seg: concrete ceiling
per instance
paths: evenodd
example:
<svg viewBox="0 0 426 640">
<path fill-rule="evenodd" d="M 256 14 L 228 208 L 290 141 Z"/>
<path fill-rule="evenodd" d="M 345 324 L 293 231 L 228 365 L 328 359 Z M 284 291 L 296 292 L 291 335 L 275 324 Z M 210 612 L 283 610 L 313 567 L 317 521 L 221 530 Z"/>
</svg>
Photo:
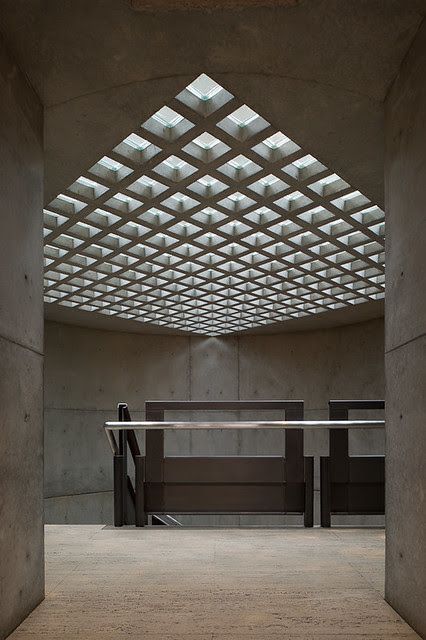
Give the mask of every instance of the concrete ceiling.
<svg viewBox="0 0 426 640">
<path fill-rule="evenodd" d="M 324 329 L 354 324 L 378 318 L 382 318 L 384 314 L 384 301 L 364 303 L 353 308 L 345 308 L 299 319 L 292 319 L 274 324 L 234 333 L 233 336 L 238 335 L 278 334 L 283 333 Z M 75 309 L 61 308 L 56 305 L 46 305 L 45 312 L 45 319 L 49 321 L 99 329 L 130 333 L 145 333 L 161 335 L 175 335 L 190 336 L 195 334 L 186 331 L 181 331 L 153 324 L 141 326 L 141 323 L 134 320 L 126 320 L 116 316 L 104 316 Z"/>
<path fill-rule="evenodd" d="M 426 11 L 426 0 L 302 0 L 294 6 L 264 7 L 241 10 L 144 12 L 134 11 L 126 0 L 1 0 L 0 26 L 10 46 L 46 107 L 46 202 L 70 183 L 106 149 L 113 147 L 129 129 L 145 119 L 200 73 L 207 73 L 227 85 L 268 119 L 377 202 L 383 204 L 383 164 L 382 103 Z"/>
<path fill-rule="evenodd" d="M 202 74 L 136 129 L 85 172 L 45 207 L 45 299 L 47 303 L 208 335 L 224 335 L 384 298 L 384 212 L 377 206 L 271 124 L 210 77 Z"/>
<path fill-rule="evenodd" d="M 426 0 L 302 0 L 294 6 L 260 7 L 241 10 L 144 12 L 136 10 L 125 0 L 1 0 L 0 27 L 8 44 L 45 106 L 46 203 L 98 159 L 200 73 L 208 73 L 232 89 L 245 102 L 372 200 L 383 206 L 383 101 L 426 11 Z"/>
</svg>

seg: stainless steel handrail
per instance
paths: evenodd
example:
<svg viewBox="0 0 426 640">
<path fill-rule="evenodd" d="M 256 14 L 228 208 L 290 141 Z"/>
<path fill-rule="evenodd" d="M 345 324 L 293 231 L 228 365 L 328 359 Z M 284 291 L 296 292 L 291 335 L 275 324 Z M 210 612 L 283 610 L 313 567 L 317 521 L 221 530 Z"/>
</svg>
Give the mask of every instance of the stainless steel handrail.
<svg viewBox="0 0 426 640">
<path fill-rule="evenodd" d="M 109 431 L 122 430 L 175 430 L 228 429 L 294 429 L 331 428 L 335 429 L 362 428 L 382 428 L 386 425 L 384 420 L 341 420 L 337 421 L 317 420 L 306 420 L 302 421 L 220 421 L 215 422 L 207 421 L 178 421 L 165 421 L 161 422 L 145 421 L 120 422 L 108 421 L 104 423 L 104 428 Z"/>
<path fill-rule="evenodd" d="M 117 453 L 117 445 L 112 431 L 149 430 L 200 430 L 215 429 L 219 430 L 246 429 L 335 429 L 384 428 L 385 424 L 385 420 L 341 420 L 335 421 L 319 420 L 303 421 L 252 421 L 212 422 L 206 421 L 182 422 L 170 421 L 166 422 L 138 421 L 123 422 L 110 421 L 104 422 L 104 428 L 110 444 L 113 453 Z"/>
</svg>

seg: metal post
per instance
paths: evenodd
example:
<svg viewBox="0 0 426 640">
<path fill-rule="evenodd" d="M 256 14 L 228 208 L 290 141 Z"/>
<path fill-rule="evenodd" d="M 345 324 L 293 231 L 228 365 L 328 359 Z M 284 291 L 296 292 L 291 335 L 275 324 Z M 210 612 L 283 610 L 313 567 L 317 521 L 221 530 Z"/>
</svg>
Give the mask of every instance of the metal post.
<svg viewBox="0 0 426 640">
<path fill-rule="evenodd" d="M 147 484 L 155 486 L 156 495 L 159 506 L 159 511 L 163 511 L 164 507 L 164 476 L 163 472 L 164 466 L 164 430 L 151 430 L 147 429 L 145 439 L 145 476 Z M 164 409 L 154 409 L 150 407 L 149 403 L 146 403 L 146 420 L 162 422 L 164 419 Z"/>
<path fill-rule="evenodd" d="M 342 482 L 347 483 L 349 480 L 349 454 L 348 433 L 348 429 L 330 429 L 329 434 L 329 443 L 331 466 L 331 482 Z M 343 407 L 336 406 L 331 401 L 329 404 L 329 420 L 348 420 L 348 409 Z"/>
<path fill-rule="evenodd" d="M 304 527 L 313 527 L 314 523 L 314 500 L 313 502 L 314 490 L 313 484 L 314 478 L 314 457 L 304 457 L 305 497 L 304 525 Z"/>
<path fill-rule="evenodd" d="M 144 489 L 145 477 L 145 458 L 140 455 L 135 457 L 135 527 L 144 527 L 146 523 L 145 502 L 145 493 Z"/>
<path fill-rule="evenodd" d="M 329 434 L 329 445 L 330 451 L 328 469 L 328 485 L 330 512 L 332 508 L 339 506 L 339 511 L 344 512 L 349 512 L 349 483 L 350 479 L 349 450 L 349 433 L 348 429 L 330 429 Z M 331 400 L 329 403 L 329 420 L 341 420 L 345 421 L 349 419 L 349 413 L 347 408 L 342 406 L 336 405 Z"/>
<path fill-rule="evenodd" d="M 296 483 L 304 483 L 304 438 L 303 429 L 285 430 L 285 451 L 287 475 L 287 482 Z M 285 409 L 285 420 L 304 420 L 304 406 L 302 401 L 295 406 Z"/>
<path fill-rule="evenodd" d="M 327 528 L 331 527 L 331 506 L 330 502 L 331 498 L 330 473 L 330 457 L 320 457 L 320 494 L 321 512 L 320 516 L 321 522 L 321 526 Z"/>
<path fill-rule="evenodd" d="M 120 484 L 118 491 L 119 496 L 116 501 L 121 500 L 122 518 L 122 524 L 128 524 L 127 511 L 127 496 L 128 492 L 127 479 L 127 431 L 124 429 L 119 431 L 118 438 L 118 457 L 121 458 L 120 463 L 118 463 L 118 468 L 120 471 L 120 482 L 117 476 L 117 488 Z M 125 408 L 127 405 L 120 403 L 118 406 L 118 419 L 120 422 L 125 421 Z"/>
<path fill-rule="evenodd" d="M 125 522 L 125 498 L 123 478 L 124 466 L 124 456 L 117 454 L 113 456 L 114 465 L 113 469 L 114 477 L 114 526 L 121 527 Z"/>
</svg>

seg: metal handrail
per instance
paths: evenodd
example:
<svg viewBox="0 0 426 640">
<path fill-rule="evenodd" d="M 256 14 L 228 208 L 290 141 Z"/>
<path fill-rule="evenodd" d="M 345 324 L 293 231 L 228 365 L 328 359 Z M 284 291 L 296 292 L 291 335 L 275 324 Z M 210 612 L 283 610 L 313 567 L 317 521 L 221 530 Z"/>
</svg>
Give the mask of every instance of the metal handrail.
<svg viewBox="0 0 426 640">
<path fill-rule="evenodd" d="M 104 423 L 104 428 L 108 430 L 133 429 L 143 430 L 148 429 L 227 429 L 247 429 L 266 428 L 270 429 L 331 428 L 383 428 L 385 425 L 385 420 L 340 420 L 336 421 L 320 420 L 304 420 L 302 421 L 189 421 L 124 421 L 120 422 L 112 421 L 108 421 Z"/>
<path fill-rule="evenodd" d="M 151 430 L 200 430 L 215 429 L 220 430 L 243 429 L 334 429 L 385 428 L 385 420 L 339 420 L 335 421 L 325 420 L 304 420 L 302 421 L 249 421 L 215 422 L 205 421 L 201 422 L 197 421 L 192 422 L 188 421 L 181 422 L 171 421 L 158 422 L 150 421 L 108 421 L 104 423 L 104 428 L 110 444 L 113 453 L 117 453 L 117 446 L 113 433 L 114 431 Z"/>
</svg>

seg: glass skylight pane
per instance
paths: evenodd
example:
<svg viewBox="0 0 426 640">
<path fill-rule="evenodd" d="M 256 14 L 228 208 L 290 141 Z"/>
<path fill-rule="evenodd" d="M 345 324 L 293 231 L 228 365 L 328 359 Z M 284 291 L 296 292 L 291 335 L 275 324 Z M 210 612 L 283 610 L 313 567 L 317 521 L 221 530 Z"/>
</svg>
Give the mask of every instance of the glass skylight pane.
<svg viewBox="0 0 426 640">
<path fill-rule="evenodd" d="M 181 193 L 177 193 L 170 196 L 179 203 L 187 201 L 189 199 L 188 196 L 185 195 Z"/>
<path fill-rule="evenodd" d="M 362 195 L 359 191 L 354 191 L 346 195 L 341 198 L 344 202 L 347 202 L 352 200 Z"/>
<path fill-rule="evenodd" d="M 317 162 L 316 158 L 309 154 L 299 159 L 293 161 L 293 163 L 298 169 L 302 169 L 316 162 Z"/>
<path fill-rule="evenodd" d="M 236 169 L 242 169 L 248 165 L 251 164 L 251 160 L 240 154 L 233 159 L 231 160 L 227 163 Z"/>
<path fill-rule="evenodd" d="M 269 148 L 274 149 L 278 149 L 284 144 L 290 141 L 290 138 L 289 138 L 282 133 L 281 132 L 277 132 L 264 140 L 264 144 L 268 146 Z"/>
<path fill-rule="evenodd" d="M 207 150 L 211 149 L 215 146 L 221 142 L 209 133 L 208 132 L 204 132 L 196 138 L 193 142 L 203 149 Z"/>
<path fill-rule="evenodd" d="M 173 128 L 183 120 L 183 116 L 179 114 L 171 108 L 164 106 L 157 112 L 152 117 L 164 126 L 168 128 Z"/>
<path fill-rule="evenodd" d="M 230 197 L 228 198 L 234 201 L 239 201 L 243 200 L 246 196 L 243 194 L 239 192 L 234 192 L 236 193 L 231 194 L 227 197 Z"/>
<path fill-rule="evenodd" d="M 126 138 L 123 142 L 127 144 L 136 150 L 141 151 L 145 150 L 151 143 L 136 134 L 132 133 Z"/>
<path fill-rule="evenodd" d="M 239 108 L 228 116 L 232 121 L 240 127 L 245 127 L 256 120 L 260 116 L 255 112 L 251 108 L 244 104 Z"/>
<path fill-rule="evenodd" d="M 123 201 L 121 202 L 129 203 L 131 200 L 131 198 L 121 193 L 116 193 L 114 197 L 118 200 Z"/>
<path fill-rule="evenodd" d="M 77 179 L 77 181 L 78 183 L 88 187 L 95 188 L 99 187 L 100 185 L 94 181 L 86 178 L 83 176 L 82 176 Z"/>
<path fill-rule="evenodd" d="M 180 169 L 189 164 L 185 162 L 185 161 L 175 156 L 171 156 L 164 161 L 164 163 L 173 169 Z"/>
<path fill-rule="evenodd" d="M 119 171 L 124 165 L 106 156 L 103 156 L 98 162 L 98 164 L 100 164 L 108 169 L 109 169 L 115 172 Z"/>
<path fill-rule="evenodd" d="M 201 74 L 196 80 L 187 87 L 188 90 L 201 100 L 205 101 L 209 100 L 223 90 L 221 86 L 205 74 Z"/>
<path fill-rule="evenodd" d="M 264 177 L 259 180 L 260 183 L 265 186 L 269 186 L 279 181 L 279 178 L 271 174 L 269 175 Z"/>
<path fill-rule="evenodd" d="M 199 182 L 204 186 L 208 187 L 212 186 L 218 182 L 218 180 L 208 175 L 206 175 L 199 179 L 198 182 Z"/>
<path fill-rule="evenodd" d="M 159 184 L 157 181 L 147 176 L 141 176 L 137 181 L 137 182 L 146 186 L 151 187 Z"/>
<path fill-rule="evenodd" d="M 318 182 L 321 186 L 325 186 L 333 183 L 341 179 L 340 178 L 337 174 L 330 174 L 332 175 L 323 178 L 318 181 Z"/>
<path fill-rule="evenodd" d="M 73 204 L 77 203 L 81 204 L 79 201 L 73 198 L 68 196 L 65 194 L 60 194 L 56 197 L 60 200 L 62 200 L 68 203 Z"/>
</svg>

